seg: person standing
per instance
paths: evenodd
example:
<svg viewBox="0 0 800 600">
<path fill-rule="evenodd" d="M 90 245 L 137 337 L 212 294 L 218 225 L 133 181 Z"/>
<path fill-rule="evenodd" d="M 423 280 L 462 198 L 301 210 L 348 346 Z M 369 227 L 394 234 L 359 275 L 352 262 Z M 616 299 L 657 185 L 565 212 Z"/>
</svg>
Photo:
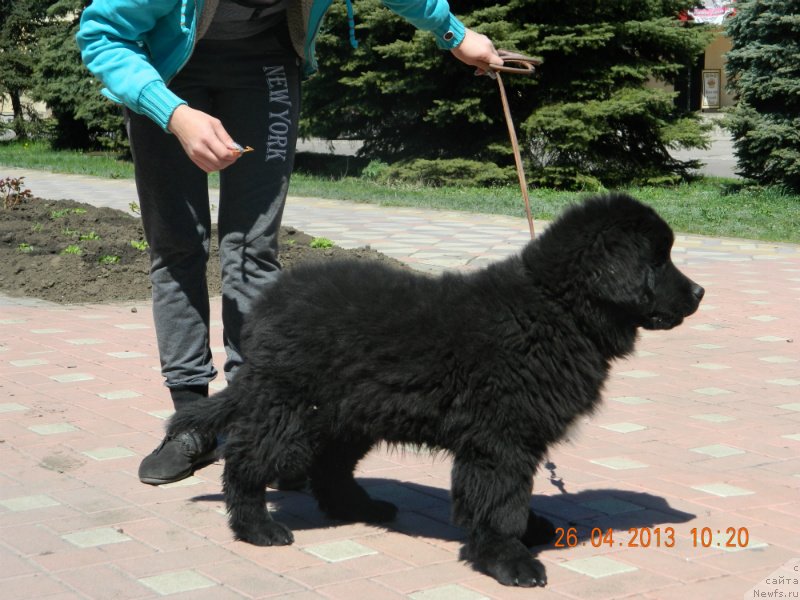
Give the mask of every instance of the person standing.
<svg viewBox="0 0 800 600">
<path fill-rule="evenodd" d="M 210 310 L 206 274 L 211 228 L 207 173 L 220 170 L 219 234 L 222 275 L 222 320 L 226 359 L 223 370 L 229 380 L 241 363 L 240 337 L 243 318 L 262 289 L 279 275 L 278 235 L 294 159 L 299 114 L 301 81 L 316 72 L 315 39 L 332 0 L 94 0 L 82 14 L 77 40 L 85 66 L 103 83 L 102 94 L 122 105 L 133 158 L 139 204 L 150 253 L 153 311 L 162 372 L 176 411 L 207 395 L 209 382 L 217 376 L 209 345 Z M 481 72 L 503 62 L 488 38 L 467 28 L 451 13 L 446 0 L 382 0 L 385 5 L 420 29 L 433 33 L 439 47 Z M 217 439 L 204 431 L 190 431 L 166 438 L 139 465 L 140 481 L 156 485 L 182 480 L 217 459 Z"/>
</svg>

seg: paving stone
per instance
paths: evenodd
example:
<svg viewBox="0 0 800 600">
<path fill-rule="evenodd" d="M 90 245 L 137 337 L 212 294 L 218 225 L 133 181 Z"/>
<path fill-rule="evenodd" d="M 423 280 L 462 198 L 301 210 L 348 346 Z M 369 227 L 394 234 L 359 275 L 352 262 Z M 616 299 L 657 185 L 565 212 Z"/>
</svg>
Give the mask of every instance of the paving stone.
<svg viewBox="0 0 800 600">
<path fill-rule="evenodd" d="M 634 572 L 638 570 L 637 568 L 608 557 L 600 556 L 587 558 L 570 560 L 564 562 L 558 563 L 560 566 L 581 574 L 597 579 L 621 574 Z"/>
<path fill-rule="evenodd" d="M 653 402 L 648 399 L 640 397 L 630 396 L 619 396 L 610 398 L 611 401 L 618 402 L 624 404 L 631 405 L 635 405 L 648 404 Z"/>
<path fill-rule="evenodd" d="M 215 582 L 196 572 L 191 570 L 185 570 L 142 578 L 137 580 L 143 585 L 163 596 L 181 593 L 191 592 L 202 589 L 217 586 Z"/>
<path fill-rule="evenodd" d="M 76 532 L 63 535 L 62 539 L 72 544 L 81 548 L 86 548 L 126 542 L 131 541 L 130 537 L 112 528 L 100 528 L 96 529 Z"/>
<path fill-rule="evenodd" d="M 99 393 L 98 396 L 110 400 L 114 400 L 129 399 L 136 398 L 141 396 L 141 394 L 135 391 L 131 390 L 117 390 L 115 391 Z"/>
<path fill-rule="evenodd" d="M 15 512 L 26 511 L 57 506 L 61 506 L 61 503 L 46 495 L 33 495 L 31 496 L 24 496 L 0 500 L 0 505 L 10 511 Z"/>
<path fill-rule="evenodd" d="M 635 423 L 621 422 L 623 423 L 618 423 L 603 425 L 599 426 L 605 429 L 619 433 L 629 433 L 633 432 L 640 431 L 647 429 L 646 427 Z"/>
<path fill-rule="evenodd" d="M 731 394 L 733 392 L 726 389 L 714 387 L 708 387 L 706 388 L 700 388 L 692 390 L 696 393 L 708 396 L 715 396 L 727 394 Z"/>
<path fill-rule="evenodd" d="M 111 352 L 107 354 L 112 357 L 122 359 L 130 359 L 146 357 L 148 355 L 143 353 L 137 352 L 123 351 L 118 352 Z"/>
<path fill-rule="evenodd" d="M 51 379 L 60 383 L 68 383 L 86 381 L 94 380 L 95 378 L 93 375 L 84 373 L 70 373 L 68 374 L 55 375 L 48 377 Z"/>
<path fill-rule="evenodd" d="M 754 491 L 731 485 L 723 483 L 711 483 L 699 485 L 691 486 L 693 489 L 717 496 L 724 497 L 730 497 L 754 494 Z"/>
<path fill-rule="evenodd" d="M 307 547 L 305 551 L 328 562 L 340 562 L 370 555 L 378 554 L 378 552 L 359 543 L 349 540 L 344 540 Z"/>
<path fill-rule="evenodd" d="M 28 429 L 40 435 L 54 435 L 78 431 L 78 428 L 68 423 L 54 423 L 52 424 L 46 424 L 31 426 Z"/>
<path fill-rule="evenodd" d="M 409 594 L 408 597 L 413 600 L 489 600 L 489 597 L 483 595 L 456 584 L 443 586 Z"/>
<path fill-rule="evenodd" d="M 130 449 L 119 447 L 113 447 L 109 448 L 100 448 L 88 451 L 84 451 L 83 454 L 95 460 L 101 461 L 106 460 L 111 460 L 136 456 L 136 453 L 129 450 Z"/>
<path fill-rule="evenodd" d="M 606 467 L 610 469 L 617 470 L 639 469 L 647 467 L 649 465 L 637 461 L 620 457 L 611 457 L 607 458 L 597 459 L 590 460 L 591 463 Z"/>
<path fill-rule="evenodd" d="M 645 510 L 645 507 L 629 502 L 615 498 L 610 497 L 586 502 L 582 502 L 581 505 L 596 511 L 609 515 L 616 515 Z"/>
<path fill-rule="evenodd" d="M 722 444 L 716 444 L 707 446 L 692 448 L 691 451 L 700 454 L 708 455 L 712 457 L 719 458 L 737 455 L 746 453 L 743 450 Z"/>
<path fill-rule="evenodd" d="M 23 360 L 19 360 L 9 361 L 12 366 L 24 368 L 27 367 L 46 365 L 50 363 L 46 360 L 38 359 L 27 359 Z"/>
<path fill-rule="evenodd" d="M 703 414 L 691 415 L 691 418 L 704 421 L 715 423 L 722 423 L 734 421 L 737 419 L 728 415 L 721 414 L 715 413 L 705 413 Z"/>
<path fill-rule="evenodd" d="M 659 374 L 651 371 L 641 370 L 633 370 L 620 372 L 617 374 L 621 376 L 637 379 L 640 379 L 658 377 Z"/>
<path fill-rule="evenodd" d="M 786 387 L 791 387 L 800 386 L 800 379 L 784 378 L 775 379 L 767 380 L 767 383 L 769 383 Z"/>
</svg>

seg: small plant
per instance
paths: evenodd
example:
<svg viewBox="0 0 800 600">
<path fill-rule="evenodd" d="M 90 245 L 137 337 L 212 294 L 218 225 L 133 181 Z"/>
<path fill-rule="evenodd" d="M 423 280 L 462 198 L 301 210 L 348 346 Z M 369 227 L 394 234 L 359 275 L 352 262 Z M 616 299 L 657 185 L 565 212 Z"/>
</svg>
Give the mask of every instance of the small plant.
<svg viewBox="0 0 800 600">
<path fill-rule="evenodd" d="M 31 231 L 37 233 L 41 232 L 43 229 L 43 224 L 38 222 L 31 226 Z"/>
<path fill-rule="evenodd" d="M 58 209 L 50 211 L 50 219 L 54 220 L 62 218 L 72 214 L 78 215 L 86 213 L 86 209 L 80 208 L 68 208 L 66 209 Z"/>
<path fill-rule="evenodd" d="M 32 252 L 34 248 L 30 244 L 26 243 L 20 243 L 17 248 L 18 251 L 24 253 L 28 253 Z"/>
<path fill-rule="evenodd" d="M 293 239 L 290 239 L 285 241 L 285 244 L 289 246 L 292 246 L 296 244 L 297 240 Z"/>
<path fill-rule="evenodd" d="M 71 229 L 69 227 L 65 227 L 62 231 L 62 235 L 69 238 L 73 238 L 78 236 L 80 231 Z"/>
<path fill-rule="evenodd" d="M 96 232 L 92 231 L 87 234 L 80 234 L 79 237 L 79 241 L 98 240 L 102 239 L 101 238 Z"/>
<path fill-rule="evenodd" d="M 107 265 L 116 264 L 120 262 L 120 257 L 115 255 L 104 255 L 97 260 L 101 264 Z"/>
<path fill-rule="evenodd" d="M 0 195 L 3 201 L 3 208 L 8 210 L 33 197 L 31 190 L 24 187 L 24 177 L 15 178 L 9 177 L 0 180 Z"/>
<path fill-rule="evenodd" d="M 148 249 L 149 245 L 147 241 L 145 240 L 132 240 L 130 243 L 132 247 L 140 251 L 145 251 Z"/>
<path fill-rule="evenodd" d="M 313 238 L 309 244 L 311 248 L 324 249 L 331 248 L 335 245 L 330 239 L 322 237 L 316 237 L 318 238 Z"/>
<path fill-rule="evenodd" d="M 81 248 L 77 245 L 72 244 L 66 247 L 61 253 L 63 255 L 79 255 L 83 254 Z"/>
<path fill-rule="evenodd" d="M 131 201 L 129 204 L 129 211 L 135 214 L 139 214 L 140 213 L 140 209 L 139 205 L 135 201 Z"/>
</svg>

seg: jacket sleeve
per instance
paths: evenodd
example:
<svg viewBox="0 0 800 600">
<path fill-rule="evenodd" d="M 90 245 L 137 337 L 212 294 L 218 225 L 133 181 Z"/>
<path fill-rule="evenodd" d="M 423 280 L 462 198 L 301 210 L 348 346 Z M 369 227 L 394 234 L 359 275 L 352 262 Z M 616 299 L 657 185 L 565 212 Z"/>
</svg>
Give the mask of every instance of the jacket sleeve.
<svg viewBox="0 0 800 600">
<path fill-rule="evenodd" d="M 161 19 L 180 14 L 176 8 L 181 0 L 132 0 L 126 1 L 94 0 L 83 12 L 76 38 L 84 64 L 105 86 L 103 93 L 112 100 L 120 102 L 135 112 L 146 115 L 166 130 L 170 118 L 176 107 L 185 102 L 169 90 L 162 76 L 150 60 L 144 41 L 147 35 Z"/>
<path fill-rule="evenodd" d="M 437 45 L 443 49 L 452 49 L 459 45 L 465 36 L 465 27 L 457 17 L 451 13 L 447 0 L 382 0 L 383 4 L 393 11 L 407 20 L 419 29 L 432 32 L 436 39 Z"/>
</svg>

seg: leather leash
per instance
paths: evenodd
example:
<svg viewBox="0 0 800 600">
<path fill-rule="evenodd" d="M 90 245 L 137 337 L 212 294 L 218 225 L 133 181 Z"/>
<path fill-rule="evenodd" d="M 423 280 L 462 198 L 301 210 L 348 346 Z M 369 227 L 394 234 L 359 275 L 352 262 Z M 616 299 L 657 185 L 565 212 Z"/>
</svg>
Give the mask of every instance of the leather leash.
<svg viewBox="0 0 800 600">
<path fill-rule="evenodd" d="M 541 59 L 534 57 L 530 57 L 504 50 L 498 50 L 498 54 L 505 60 L 503 65 L 489 64 L 491 70 L 488 74 L 497 81 L 500 92 L 501 100 L 515 161 L 520 186 L 524 200 L 531 238 L 534 238 L 534 226 L 524 169 L 518 142 L 504 85 L 500 73 L 531 75 L 535 72 L 535 67 L 541 64 Z"/>
</svg>

